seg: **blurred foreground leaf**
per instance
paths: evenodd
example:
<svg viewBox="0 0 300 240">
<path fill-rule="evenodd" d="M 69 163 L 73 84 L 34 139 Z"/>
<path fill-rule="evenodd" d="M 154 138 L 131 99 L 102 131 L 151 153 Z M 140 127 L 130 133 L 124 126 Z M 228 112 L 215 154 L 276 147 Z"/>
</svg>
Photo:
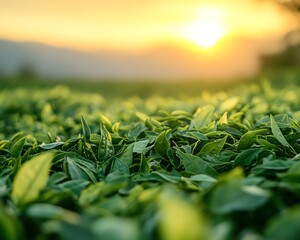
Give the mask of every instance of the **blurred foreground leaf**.
<svg viewBox="0 0 300 240">
<path fill-rule="evenodd" d="M 24 163 L 19 171 L 16 176 L 13 183 L 12 194 L 11 193 L 12 198 L 16 204 L 20 205 L 25 204 L 36 199 L 39 195 L 40 191 L 46 186 L 48 179 L 50 167 L 50 164 L 54 157 L 54 153 L 48 152 L 39 155 Z"/>
</svg>

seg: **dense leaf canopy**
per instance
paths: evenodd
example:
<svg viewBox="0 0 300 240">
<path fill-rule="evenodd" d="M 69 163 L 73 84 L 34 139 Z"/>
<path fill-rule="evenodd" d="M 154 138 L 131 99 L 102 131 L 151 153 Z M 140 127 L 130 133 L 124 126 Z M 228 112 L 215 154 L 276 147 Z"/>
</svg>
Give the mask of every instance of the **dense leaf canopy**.
<svg viewBox="0 0 300 240">
<path fill-rule="evenodd" d="M 199 91 L 199 97 L 154 96 L 143 99 L 136 97 L 117 97 L 107 99 L 98 94 L 76 92 L 62 86 L 35 89 L 23 87 L 0 89 L 0 239 L 122 239 L 126 240 L 145 239 L 188 240 L 203 239 L 298 239 L 300 232 L 300 184 L 300 144 L 300 87 L 295 84 L 278 89 L 274 88 L 267 80 L 262 83 L 236 87 L 230 90 L 213 93 Z"/>
</svg>

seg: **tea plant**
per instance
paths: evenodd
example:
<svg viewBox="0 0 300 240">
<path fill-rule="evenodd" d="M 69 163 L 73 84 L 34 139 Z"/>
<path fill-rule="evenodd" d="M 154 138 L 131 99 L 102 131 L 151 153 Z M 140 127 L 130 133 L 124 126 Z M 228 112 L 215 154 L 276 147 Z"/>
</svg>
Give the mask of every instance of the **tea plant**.
<svg viewBox="0 0 300 240">
<path fill-rule="evenodd" d="M 169 240 L 218 239 L 297 239 L 300 232 L 300 97 L 300 88 L 295 84 L 276 90 L 268 81 L 216 93 L 200 92 L 198 97 L 153 96 L 142 99 L 138 97 L 123 98 L 118 97 L 106 99 L 98 94 L 76 92 L 62 86 L 35 89 L 24 87 L 1 89 L 0 97 L 0 239 L 108 239 L 112 240 L 163 239 Z"/>
</svg>

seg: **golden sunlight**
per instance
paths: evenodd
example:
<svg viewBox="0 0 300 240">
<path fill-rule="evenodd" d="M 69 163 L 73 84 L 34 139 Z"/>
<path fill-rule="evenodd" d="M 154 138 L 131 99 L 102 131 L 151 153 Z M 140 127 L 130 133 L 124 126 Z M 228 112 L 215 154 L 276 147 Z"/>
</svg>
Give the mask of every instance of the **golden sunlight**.
<svg viewBox="0 0 300 240">
<path fill-rule="evenodd" d="M 214 46 L 218 41 L 226 35 L 227 31 L 226 27 L 224 24 L 224 17 L 226 12 L 222 9 L 215 6 L 205 6 L 200 8 L 197 19 L 196 19 L 191 23 L 186 26 L 183 35 L 189 40 L 193 42 L 203 48 L 210 48 Z"/>
<path fill-rule="evenodd" d="M 14 1 L 0 0 L 0 70 L 9 72 L 24 63 L 24 59 L 37 64 L 35 69 L 59 75 L 68 72 L 84 76 L 120 78 L 192 78 L 246 76 L 259 71 L 260 60 L 262 55 L 280 51 L 285 47 L 284 35 L 299 28 L 299 16 L 278 4 L 273 0 L 245 0 L 241 1 L 233 0 L 155 0 L 151 1 L 129 0 L 92 0 L 89 5 L 83 0 L 72 1 L 68 0 L 63 1 L 59 0 L 45 1 L 34 0 L 20 1 L 17 5 Z M 50 66 L 54 65 L 54 55 L 71 67 L 62 67 L 61 62 L 53 71 Z M 47 56 L 40 44 L 49 45 L 46 52 L 53 50 Z M 20 52 L 19 47 L 7 48 L 11 45 L 29 48 Z M 37 46 L 37 53 L 31 54 L 31 46 Z M 79 59 L 75 61 L 71 56 L 70 48 Z M 42 67 L 41 62 L 45 63 Z"/>
<path fill-rule="evenodd" d="M 226 30 L 222 23 L 217 21 L 208 20 L 206 21 L 201 21 L 189 27 L 186 35 L 188 39 L 192 41 L 198 45 L 204 48 L 209 48 L 213 46 L 226 34 Z"/>
</svg>

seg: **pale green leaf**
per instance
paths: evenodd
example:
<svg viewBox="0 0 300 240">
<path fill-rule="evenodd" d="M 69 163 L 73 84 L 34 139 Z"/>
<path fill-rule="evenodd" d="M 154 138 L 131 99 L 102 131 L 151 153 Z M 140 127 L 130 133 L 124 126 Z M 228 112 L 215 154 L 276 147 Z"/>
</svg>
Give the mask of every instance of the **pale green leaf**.
<svg viewBox="0 0 300 240">
<path fill-rule="evenodd" d="M 46 186 L 48 179 L 50 167 L 50 164 L 54 157 L 54 153 L 44 153 L 39 155 L 24 163 L 14 179 L 12 190 L 12 195 L 11 193 L 12 198 L 15 203 L 20 205 L 25 204 L 34 200 L 38 197 L 41 190 Z"/>
<path fill-rule="evenodd" d="M 198 108 L 191 122 L 191 125 L 197 129 L 200 129 L 208 125 L 212 122 L 213 118 L 213 113 L 215 109 L 213 106 L 212 106 L 209 105 L 202 108 Z"/>
</svg>

